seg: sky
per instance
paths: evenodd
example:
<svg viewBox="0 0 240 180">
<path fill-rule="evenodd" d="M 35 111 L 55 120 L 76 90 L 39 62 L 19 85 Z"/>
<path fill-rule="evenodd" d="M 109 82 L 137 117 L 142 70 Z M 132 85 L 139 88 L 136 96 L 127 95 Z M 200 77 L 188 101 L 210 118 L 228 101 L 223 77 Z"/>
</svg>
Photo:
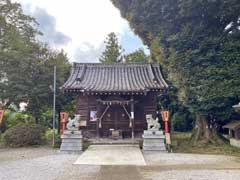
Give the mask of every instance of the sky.
<svg viewBox="0 0 240 180">
<path fill-rule="evenodd" d="M 139 37 L 135 35 L 129 26 L 128 22 L 121 17 L 119 10 L 115 8 L 109 0 L 32 0 L 14 0 L 21 4 L 25 13 L 34 17 L 39 22 L 39 28 L 44 35 L 39 38 L 43 41 L 48 43 L 53 49 L 63 49 L 66 51 L 71 62 L 98 62 L 98 59 L 104 49 L 104 41 L 110 32 L 114 32 L 118 35 L 119 42 L 122 46 L 125 54 L 132 52 L 137 49 L 143 48 L 147 54 L 149 53 L 148 49 L 143 44 Z"/>
</svg>

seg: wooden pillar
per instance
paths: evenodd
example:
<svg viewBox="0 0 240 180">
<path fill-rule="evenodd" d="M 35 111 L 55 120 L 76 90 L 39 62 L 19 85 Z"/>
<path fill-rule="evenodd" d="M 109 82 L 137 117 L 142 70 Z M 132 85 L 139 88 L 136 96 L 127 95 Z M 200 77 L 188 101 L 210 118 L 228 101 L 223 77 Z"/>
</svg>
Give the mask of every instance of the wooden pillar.
<svg viewBox="0 0 240 180">
<path fill-rule="evenodd" d="M 97 139 L 98 141 L 100 137 L 99 126 L 99 122 L 100 118 L 99 120 L 100 116 L 100 105 L 101 104 L 97 103 L 97 116 L 96 127 L 96 131 Z"/>
<path fill-rule="evenodd" d="M 236 139 L 239 140 L 240 138 L 240 129 L 235 129 Z"/>
<path fill-rule="evenodd" d="M 134 143 L 134 99 L 132 95 L 131 100 L 131 114 L 132 128 L 132 143 Z"/>
<path fill-rule="evenodd" d="M 232 138 L 232 131 L 233 130 L 229 129 L 229 138 Z"/>
</svg>

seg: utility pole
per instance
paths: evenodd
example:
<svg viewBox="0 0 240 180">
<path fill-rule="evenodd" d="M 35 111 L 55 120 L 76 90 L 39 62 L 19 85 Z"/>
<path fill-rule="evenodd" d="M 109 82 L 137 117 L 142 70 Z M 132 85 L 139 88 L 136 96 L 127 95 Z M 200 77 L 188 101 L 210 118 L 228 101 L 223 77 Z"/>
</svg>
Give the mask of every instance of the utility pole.
<svg viewBox="0 0 240 180">
<path fill-rule="evenodd" d="M 53 91 L 53 123 L 52 121 L 53 125 L 52 123 L 53 129 L 53 134 L 52 145 L 55 146 L 55 126 L 56 118 L 55 120 L 56 116 L 55 113 L 56 99 L 56 65 L 54 65 L 54 80 L 53 84 L 54 82 Z"/>
</svg>

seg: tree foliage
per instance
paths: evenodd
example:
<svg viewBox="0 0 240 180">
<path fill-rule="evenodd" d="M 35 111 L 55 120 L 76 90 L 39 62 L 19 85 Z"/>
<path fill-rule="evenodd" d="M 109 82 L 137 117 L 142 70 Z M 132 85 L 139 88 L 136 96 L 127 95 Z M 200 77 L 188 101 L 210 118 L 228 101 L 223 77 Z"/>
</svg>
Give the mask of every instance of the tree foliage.
<svg viewBox="0 0 240 180">
<path fill-rule="evenodd" d="M 233 111 L 231 106 L 239 101 L 240 81 L 240 27 L 240 4 L 238 0 L 230 0 L 226 1 L 218 0 L 161 0 L 157 1 L 153 0 L 131 0 L 127 1 L 121 0 L 112 0 L 113 4 L 120 9 L 122 16 L 127 19 L 134 30 L 150 48 L 152 59 L 161 63 L 170 80 L 178 89 L 178 96 L 182 103 L 188 107 L 196 116 L 202 116 L 197 119 L 205 119 L 210 128 L 215 125 L 224 123 L 226 119 L 229 119 Z"/>
<path fill-rule="evenodd" d="M 145 53 L 143 49 L 137 49 L 137 50 L 124 56 L 125 62 L 128 63 L 143 63 L 150 62 L 150 57 L 147 55 Z"/>
<path fill-rule="evenodd" d="M 99 60 L 102 63 L 112 63 L 117 62 L 115 63 L 122 62 L 122 48 L 119 44 L 118 39 L 115 33 L 111 32 L 113 33 L 108 34 L 108 35 L 105 41 L 105 50 L 102 54 Z"/>
<path fill-rule="evenodd" d="M 13 3 L 9 0 L 1 0 L 0 3 L 0 99 L 8 99 L 16 104 L 17 104 L 21 101 L 29 102 L 28 111 L 38 119 L 41 113 L 50 107 L 52 103 L 52 91 L 51 86 L 53 83 L 53 66 L 56 65 L 57 69 L 57 87 L 60 87 L 64 82 L 70 71 L 70 65 L 66 54 L 62 51 L 57 51 L 50 49 L 47 45 L 40 42 L 35 38 L 41 34 L 37 28 L 38 24 L 33 18 L 23 13 L 21 6 L 17 3 Z M 60 95 L 59 89 L 57 92 L 58 97 L 57 100 L 57 105 L 65 103 L 65 98 Z"/>
</svg>

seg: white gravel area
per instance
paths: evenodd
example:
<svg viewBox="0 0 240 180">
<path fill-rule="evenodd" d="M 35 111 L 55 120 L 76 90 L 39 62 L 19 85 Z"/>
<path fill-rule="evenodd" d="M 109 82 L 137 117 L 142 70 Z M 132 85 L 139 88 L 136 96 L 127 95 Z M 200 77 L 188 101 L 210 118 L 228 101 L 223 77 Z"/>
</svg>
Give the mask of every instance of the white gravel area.
<svg viewBox="0 0 240 180">
<path fill-rule="evenodd" d="M 240 163 L 237 158 L 229 156 L 213 155 L 199 155 L 193 154 L 169 153 L 144 153 L 144 157 L 148 166 L 110 166 L 88 165 L 72 165 L 78 159 L 79 155 L 71 154 L 60 154 L 56 149 L 46 148 L 40 148 L 0 149 L 0 180 L 79 180 L 156 180 L 240 180 Z M 222 166 L 217 167 L 218 163 Z"/>
<path fill-rule="evenodd" d="M 240 170 L 173 170 L 169 171 L 151 172 L 145 173 L 141 173 L 144 179 L 153 180 L 240 180 Z"/>
<path fill-rule="evenodd" d="M 5 149 L 0 149 L 0 180 L 73 180 L 77 179 L 86 180 L 93 180 L 97 178 L 97 174 L 100 170 L 100 166 L 77 166 L 73 165 L 73 164 L 79 156 L 79 154 L 61 154 L 58 149 L 54 149 L 47 147 L 41 147 L 37 148 L 27 148 Z"/>
<path fill-rule="evenodd" d="M 48 180 L 57 178 L 59 176 L 64 173 L 65 169 L 68 168 L 77 157 L 76 155 L 62 155 L 58 154 L 60 155 L 51 155 L 43 157 L 41 157 L 33 159 L 20 160 L 0 163 L 0 179 L 3 180 Z"/>
<path fill-rule="evenodd" d="M 42 156 L 52 155 L 56 154 L 59 150 L 58 149 L 54 149 L 50 147 L 44 146 L 39 146 L 41 147 L 37 147 L 19 148 L 5 148 L 1 149 L 0 147 L 0 162 L 6 161 L 10 161 L 15 160 L 13 161 L 24 159 L 30 159 L 38 157 L 44 157 Z"/>
<path fill-rule="evenodd" d="M 238 161 L 238 158 L 232 156 L 216 155 L 191 154 L 177 153 L 173 153 L 145 152 L 144 155 L 145 160 L 148 166 L 149 165 L 168 165 L 187 164 L 207 164 L 226 163 Z"/>
</svg>

